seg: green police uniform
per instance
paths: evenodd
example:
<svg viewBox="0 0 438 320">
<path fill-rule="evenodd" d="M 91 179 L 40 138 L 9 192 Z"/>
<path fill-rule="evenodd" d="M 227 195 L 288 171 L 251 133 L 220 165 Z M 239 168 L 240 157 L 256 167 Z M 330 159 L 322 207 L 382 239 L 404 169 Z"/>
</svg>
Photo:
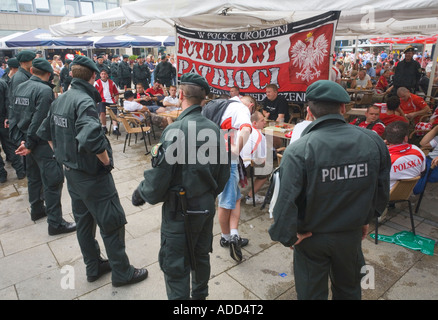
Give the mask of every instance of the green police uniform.
<svg viewBox="0 0 438 320">
<path fill-rule="evenodd" d="M 118 73 L 119 62 L 112 62 L 111 64 L 110 62 L 111 80 L 120 88 L 119 82 Z M 112 57 L 117 59 L 118 55 L 116 55 Z"/>
<path fill-rule="evenodd" d="M 401 87 L 406 87 L 410 92 L 414 93 L 418 90 L 419 86 L 419 81 L 422 74 L 421 67 L 420 63 L 412 58 L 409 62 L 405 60 L 400 61 L 395 68 L 393 79 L 393 83 L 394 87 L 392 92 L 395 96 L 397 93 L 397 89 Z M 415 51 L 412 46 L 408 46 L 408 47 L 404 52 L 412 51 L 413 52 Z"/>
<path fill-rule="evenodd" d="M 8 86 L 6 82 L 2 79 L 0 79 L 0 142 L 6 157 L 11 163 L 16 172 L 18 178 L 21 179 L 25 177 L 24 167 L 22 162 L 20 156 L 16 155 L 14 151 L 18 148 L 12 141 L 9 137 L 9 129 L 5 125 L 5 120 L 9 118 L 7 113 L 9 108 L 8 90 Z M 7 172 L 4 168 L 5 164 L 1 156 L 0 157 L 0 182 L 6 182 Z"/>
<path fill-rule="evenodd" d="M 174 66 L 168 61 L 167 60 L 165 61 L 161 61 L 156 67 L 154 71 L 155 75 L 155 80 L 168 87 L 172 84 L 172 79 L 174 79 L 176 75 L 176 70 Z"/>
<path fill-rule="evenodd" d="M 125 85 L 127 88 L 131 88 L 132 76 L 132 71 L 128 62 L 122 61 L 119 63 L 118 70 L 118 77 L 121 90 L 122 89 L 123 89 Z M 127 55 L 122 56 L 125 58 L 126 56 Z"/>
<path fill-rule="evenodd" d="M 134 269 L 130 264 L 125 249 L 125 225 L 127 221 L 111 174 L 98 159 L 96 155 L 106 151 L 112 160 L 112 150 L 110 144 L 102 130 L 96 107 L 96 101 L 100 101 L 100 96 L 97 90 L 88 82 L 77 78 L 73 78 L 70 89 L 54 101 L 47 117 L 37 133 L 43 138 L 52 141 L 56 159 L 64 165 L 68 189 L 72 202 L 73 215 L 77 224 L 77 236 L 86 267 L 87 277 L 95 277 L 99 275 L 100 255 L 100 247 L 95 239 L 96 223 L 99 227 L 112 271 L 112 283 L 125 283 L 133 277 Z"/>
<path fill-rule="evenodd" d="M 186 245 L 185 222 L 182 216 L 177 194 L 181 187 L 186 190 L 188 210 L 200 211 L 208 210 L 210 214 L 189 215 L 191 230 L 190 236 L 193 242 L 196 270 L 192 272 L 192 299 L 204 299 L 208 294 L 208 282 L 210 275 L 210 261 L 209 254 L 212 250 L 212 231 L 216 197 L 223 189 L 229 177 L 229 164 L 221 164 L 219 160 L 220 155 L 226 154 L 225 147 L 220 145 L 222 137 L 216 124 L 201 115 L 201 107 L 196 104 L 184 110 L 178 118 L 164 130 L 158 145 L 153 148 L 152 155 L 153 159 L 152 163 L 153 168 L 144 172 L 144 179 L 140 184 L 137 191 L 143 200 L 152 204 L 164 202 L 162 207 L 161 248 L 159 254 L 159 264 L 165 276 L 168 299 L 190 299 L 190 254 Z M 216 140 L 209 144 L 199 137 L 200 132 L 207 133 Z M 206 145 L 210 154 L 209 163 L 204 163 L 200 158 L 200 154 L 206 155 Z M 174 155 L 175 148 L 179 153 L 179 158 L 175 160 Z M 177 137 L 177 142 L 173 143 L 173 137 Z M 203 141 L 195 141 L 197 137 Z"/>
<path fill-rule="evenodd" d="M 368 224 L 375 215 L 382 213 L 389 199 L 389 172 L 391 164 L 387 147 L 381 138 L 372 131 L 349 125 L 340 114 L 328 114 L 318 118 L 306 128 L 299 139 L 293 143 L 285 150 L 280 167 L 280 189 L 273 213 L 274 221 L 269 230 L 271 238 L 287 246 L 292 246 L 297 240 L 297 233 L 304 234 L 311 231 L 311 236 L 294 247 L 294 272 L 298 299 L 327 299 L 328 293 L 327 282 L 330 274 L 334 299 L 361 299 L 360 272 L 364 262 L 361 246 L 362 227 Z M 318 101 L 329 101 L 328 95 L 334 99 L 341 99 L 345 95 L 340 91 L 331 91 L 332 84 L 325 83 L 316 95 Z M 314 97 L 313 88 L 311 84 L 307 90 L 309 100 Z M 345 101 L 350 100 L 346 92 Z"/>
<path fill-rule="evenodd" d="M 134 85 L 137 85 L 137 83 L 141 83 L 146 90 L 147 88 L 148 90 L 151 79 L 151 75 L 149 69 L 149 68 L 144 62 L 141 66 L 139 63 L 136 63 L 133 68 L 133 81 Z"/>
<path fill-rule="evenodd" d="M 61 167 L 53 158 L 53 152 L 48 143 L 37 136 L 36 132 L 47 114 L 54 97 L 52 89 L 48 82 L 45 82 L 36 76 L 32 76 L 29 80 L 21 84 L 16 88 L 14 97 L 13 106 L 9 115 L 10 123 L 15 124 L 10 129 L 10 135 L 15 144 L 19 145 L 21 141 L 25 141 L 25 147 L 32 152 L 26 156 L 26 173 L 28 180 L 28 186 L 29 200 L 31 207 L 31 216 L 39 216 L 42 212 L 46 211 L 49 227 L 59 228 L 64 222 L 62 216 L 61 197 L 64 178 Z M 40 197 L 42 189 L 44 197 Z M 46 209 L 44 207 L 45 202 Z"/>
</svg>

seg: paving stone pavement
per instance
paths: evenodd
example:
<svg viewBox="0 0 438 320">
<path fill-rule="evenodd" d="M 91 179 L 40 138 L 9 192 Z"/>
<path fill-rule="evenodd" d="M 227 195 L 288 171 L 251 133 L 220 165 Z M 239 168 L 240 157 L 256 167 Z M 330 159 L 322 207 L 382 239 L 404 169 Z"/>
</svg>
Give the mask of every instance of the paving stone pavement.
<svg viewBox="0 0 438 320">
<path fill-rule="evenodd" d="M 142 180 L 144 170 L 150 168 L 150 155 L 146 156 L 143 141 L 133 141 L 123 154 L 125 131 L 121 129 L 122 135 L 118 139 L 113 135 L 109 136 L 114 151 L 115 167 L 113 174 L 118 192 L 127 217 L 126 234 L 126 247 L 131 263 L 137 267 L 148 267 L 149 278 L 138 284 L 118 288 L 112 287 L 109 273 L 91 284 L 86 281 L 85 268 L 75 234 L 48 236 L 46 219 L 31 222 L 27 192 L 27 179 L 17 180 L 14 171 L 7 162 L 8 181 L 0 186 L 0 300 L 163 300 L 167 299 L 163 275 L 158 264 L 158 255 L 160 240 L 161 204 L 134 207 L 130 200 L 132 193 Z M 228 250 L 219 246 L 220 228 L 216 218 L 214 228 L 214 240 L 211 258 L 211 278 L 209 284 L 209 300 L 296 300 L 293 270 L 293 251 L 271 240 L 267 231 L 272 222 L 267 209 L 261 210 L 259 206 L 255 208 L 242 202 L 242 212 L 239 230 L 242 236 L 250 239 L 249 245 L 243 249 L 244 260 L 237 264 L 230 256 Z M 438 299 L 438 260 L 437 249 L 432 257 L 400 246 L 380 241 L 377 246 L 369 236 L 363 241 L 363 249 L 366 260 L 372 271 L 368 275 L 374 275 L 374 281 L 368 280 L 363 291 L 363 300 L 428 300 Z M 419 212 L 415 217 L 416 230 L 419 235 L 438 240 L 437 184 L 429 184 Z M 407 207 L 398 203 L 396 208 L 389 211 L 387 221 L 379 227 L 379 234 L 391 235 L 402 230 L 409 230 L 410 222 Z M 62 197 L 63 212 L 66 220 L 73 221 L 70 199 L 65 182 Z M 68 282 L 66 275 L 72 275 L 74 271 L 74 281 Z M 104 254 L 103 243 L 98 233 L 97 238 Z M 246 195 L 249 186 L 241 191 Z M 374 232 L 374 226 L 370 226 L 370 233 Z M 266 191 L 267 185 L 262 189 L 261 194 Z"/>
</svg>

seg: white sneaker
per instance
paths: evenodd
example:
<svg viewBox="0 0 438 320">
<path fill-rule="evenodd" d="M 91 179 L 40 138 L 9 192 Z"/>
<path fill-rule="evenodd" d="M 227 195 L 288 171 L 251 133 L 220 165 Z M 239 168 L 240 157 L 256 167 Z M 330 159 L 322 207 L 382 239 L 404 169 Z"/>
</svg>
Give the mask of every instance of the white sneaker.
<svg viewBox="0 0 438 320">
<path fill-rule="evenodd" d="M 262 204 L 264 202 L 265 198 L 266 197 L 262 196 L 256 194 L 255 197 L 255 203 L 258 204 Z M 245 197 L 246 203 L 248 205 L 254 204 L 253 203 L 253 198 L 248 196 Z"/>
</svg>

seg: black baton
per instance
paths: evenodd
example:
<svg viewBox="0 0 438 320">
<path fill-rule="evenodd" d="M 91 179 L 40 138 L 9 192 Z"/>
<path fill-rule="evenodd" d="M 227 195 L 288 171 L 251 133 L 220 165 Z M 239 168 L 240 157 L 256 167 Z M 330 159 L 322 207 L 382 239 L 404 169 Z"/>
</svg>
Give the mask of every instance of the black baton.
<svg viewBox="0 0 438 320">
<path fill-rule="evenodd" d="M 190 220 L 187 210 L 186 192 L 185 192 L 184 188 L 181 188 L 178 193 L 180 201 L 182 212 L 182 214 L 184 218 L 184 223 L 185 231 L 187 246 L 189 253 L 190 265 L 192 270 L 196 270 L 196 262 L 194 253 L 194 249 L 192 239 Z"/>
</svg>

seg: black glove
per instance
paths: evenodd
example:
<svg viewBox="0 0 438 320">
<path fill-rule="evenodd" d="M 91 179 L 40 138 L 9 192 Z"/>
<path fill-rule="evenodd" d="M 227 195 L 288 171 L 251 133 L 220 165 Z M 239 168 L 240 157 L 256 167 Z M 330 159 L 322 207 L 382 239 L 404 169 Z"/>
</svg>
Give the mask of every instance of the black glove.
<svg viewBox="0 0 438 320">
<path fill-rule="evenodd" d="M 132 204 L 135 206 L 140 206 L 144 204 L 145 204 L 145 202 L 141 197 L 139 192 L 138 189 L 136 189 L 133 194 L 132 197 Z"/>
</svg>

